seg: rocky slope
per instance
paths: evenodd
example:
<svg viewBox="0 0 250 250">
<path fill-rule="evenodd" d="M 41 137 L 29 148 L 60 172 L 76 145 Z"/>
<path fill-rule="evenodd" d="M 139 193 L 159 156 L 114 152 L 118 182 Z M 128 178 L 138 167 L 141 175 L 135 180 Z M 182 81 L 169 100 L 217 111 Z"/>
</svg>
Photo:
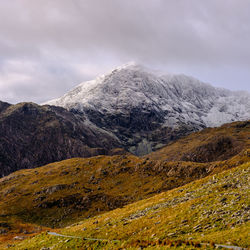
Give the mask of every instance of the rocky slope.
<svg viewBox="0 0 250 250">
<path fill-rule="evenodd" d="M 11 221 L 11 218 L 15 217 L 26 222 L 53 227 L 61 227 L 78 220 L 84 218 L 105 212 L 143 198 L 149 197 L 156 193 L 176 187 L 207 175 L 213 171 L 209 164 L 171 163 L 144 160 L 134 156 L 97 156 L 90 158 L 76 158 L 54 163 L 38 168 L 18 171 L 0 179 L 0 222 L 4 222 Z"/>
<path fill-rule="evenodd" d="M 123 206 L 130 203 L 147 198 L 164 191 L 172 189 L 201 178 L 233 167 L 237 167 L 241 164 L 250 161 L 250 152 L 247 150 L 226 161 L 210 163 L 174 162 L 145 160 L 132 155 L 114 156 L 97 156 L 90 158 L 75 158 L 33 169 L 20 170 L 5 177 L 0 179 L 0 246 L 9 239 L 14 239 L 16 236 L 25 238 L 29 235 L 38 233 L 46 227 L 63 227 L 79 221 Z"/>
<path fill-rule="evenodd" d="M 89 127 L 84 116 L 75 114 L 60 107 L 44 106 L 40 106 L 33 103 L 22 103 L 15 105 L 11 105 L 6 103 L 0 102 L 0 176 L 4 176 L 19 169 L 28 168 L 39 166 L 52 162 L 74 157 L 83 157 L 109 153 L 110 149 L 117 147 L 119 144 L 116 138 L 105 131 L 93 126 Z"/>
<path fill-rule="evenodd" d="M 87 219 L 60 230 L 56 230 L 56 232 L 67 237 L 64 238 L 55 234 L 43 233 L 14 245 L 12 249 L 43 249 L 75 249 L 80 248 L 89 249 L 153 249 L 157 248 L 166 249 L 170 248 L 173 249 L 214 249 L 221 245 L 245 247 L 245 249 L 249 249 L 249 222 L 250 218 L 249 207 L 249 184 L 250 164 L 246 163 L 238 167 L 188 184 L 173 190 L 167 191 L 149 198 L 103 214 L 92 218 Z M 240 248 L 226 247 L 232 249 L 242 249 Z"/>
<path fill-rule="evenodd" d="M 119 138 L 123 146 L 131 152 L 137 155 L 142 155 L 155 150 L 171 141 L 188 134 L 206 127 L 211 127 L 218 126 L 224 123 L 235 121 L 250 119 L 250 97 L 249 93 L 239 92 L 234 92 L 223 89 L 219 89 L 203 83 L 196 79 L 183 75 L 171 75 L 159 76 L 150 72 L 142 67 L 134 64 L 130 64 L 117 68 L 110 73 L 99 77 L 95 80 L 82 83 L 61 98 L 47 102 L 49 104 L 63 107 L 74 112 L 81 113 L 85 115 L 92 125 L 106 129 Z"/>
</svg>

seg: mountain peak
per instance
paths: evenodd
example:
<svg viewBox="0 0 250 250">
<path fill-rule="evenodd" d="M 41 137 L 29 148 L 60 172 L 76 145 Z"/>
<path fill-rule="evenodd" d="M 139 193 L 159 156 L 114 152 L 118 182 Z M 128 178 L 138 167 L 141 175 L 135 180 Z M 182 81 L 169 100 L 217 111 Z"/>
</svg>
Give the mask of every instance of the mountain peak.
<svg viewBox="0 0 250 250">
<path fill-rule="evenodd" d="M 123 64 L 113 69 L 115 70 L 130 69 L 139 69 L 143 67 L 142 65 L 137 63 L 134 61 L 130 61 L 130 62 Z"/>
<path fill-rule="evenodd" d="M 98 127 L 103 128 L 112 133 L 126 144 L 129 144 L 129 150 L 134 153 L 138 154 L 149 152 L 156 147 L 162 146 L 161 143 L 156 144 L 149 142 L 147 133 L 154 131 L 162 131 L 167 128 L 172 129 L 179 129 L 181 134 L 189 133 L 206 127 L 213 127 L 230 122 L 250 119 L 250 95 L 242 94 L 223 89 L 219 89 L 186 75 L 159 75 L 134 62 L 131 62 L 118 67 L 109 73 L 101 76 L 91 81 L 84 82 L 60 98 L 51 101 L 46 104 L 65 107 L 66 109 L 84 113 L 91 123 Z M 164 136 L 163 144 L 170 142 Z M 131 140 L 131 130 L 133 135 Z"/>
<path fill-rule="evenodd" d="M 130 61 L 130 62 L 123 64 L 115 68 L 109 73 L 105 74 L 105 76 L 113 73 L 122 72 L 126 73 L 131 72 L 139 72 L 147 74 L 155 74 L 155 72 L 151 69 L 142 64 L 138 63 L 137 63 L 134 61 Z"/>
</svg>

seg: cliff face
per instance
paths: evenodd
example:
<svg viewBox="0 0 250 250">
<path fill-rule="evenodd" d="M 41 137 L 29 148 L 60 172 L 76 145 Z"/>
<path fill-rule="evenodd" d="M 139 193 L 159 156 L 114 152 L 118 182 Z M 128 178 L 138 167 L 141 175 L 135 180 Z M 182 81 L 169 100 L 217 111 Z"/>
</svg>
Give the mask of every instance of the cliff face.
<svg viewBox="0 0 250 250">
<path fill-rule="evenodd" d="M 16 105 L 12 105 L 0 102 L 0 177 L 20 169 L 26 168 L 30 168 L 65 159 L 75 157 L 84 157 L 108 153 L 111 149 L 119 146 L 117 139 L 111 136 L 106 132 L 100 129 L 88 126 L 87 121 L 84 116 L 72 113 L 60 107 L 46 106 L 40 106 L 33 103 L 21 103 Z"/>
</svg>

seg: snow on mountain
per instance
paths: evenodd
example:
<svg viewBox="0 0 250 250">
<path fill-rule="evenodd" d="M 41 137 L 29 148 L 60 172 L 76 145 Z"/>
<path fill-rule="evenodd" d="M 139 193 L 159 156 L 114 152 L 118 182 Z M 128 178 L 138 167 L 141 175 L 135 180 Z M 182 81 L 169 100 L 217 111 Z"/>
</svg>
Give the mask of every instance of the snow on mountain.
<svg viewBox="0 0 250 250">
<path fill-rule="evenodd" d="M 228 122 L 250 119 L 250 95 L 246 92 L 235 92 L 223 89 L 216 88 L 208 84 L 203 83 L 195 78 L 183 75 L 173 75 L 157 76 L 147 71 L 141 66 L 134 64 L 129 64 L 117 68 L 107 75 L 103 75 L 98 77 L 94 80 L 81 83 L 75 88 L 60 98 L 47 102 L 47 104 L 83 111 L 86 107 L 106 113 L 110 113 L 129 112 L 130 108 L 139 107 L 143 109 L 152 108 L 160 111 L 166 114 L 165 121 L 167 125 L 169 123 L 168 118 L 174 118 L 175 121 L 181 120 L 187 123 L 192 122 L 202 125 L 215 127 Z"/>
<path fill-rule="evenodd" d="M 60 98 L 45 103 L 50 105 L 61 106 L 67 109 L 82 112 L 86 115 L 91 122 L 100 127 L 105 128 L 115 134 L 127 143 L 133 145 L 131 151 L 139 149 L 149 151 L 154 149 L 167 142 L 165 139 L 155 144 L 149 141 L 156 140 L 149 135 L 148 131 L 158 131 L 157 135 L 162 134 L 163 129 L 172 128 L 178 128 L 186 133 L 206 127 L 214 127 L 229 122 L 250 119 L 250 94 L 246 92 L 235 92 L 224 89 L 220 89 L 204 83 L 192 77 L 184 75 L 158 75 L 151 72 L 140 65 L 132 64 L 128 64 L 117 68 L 105 75 L 99 76 L 94 80 L 81 83 L 75 88 Z M 131 130 L 134 134 L 131 140 Z M 171 138 L 174 136 L 172 132 Z"/>
</svg>

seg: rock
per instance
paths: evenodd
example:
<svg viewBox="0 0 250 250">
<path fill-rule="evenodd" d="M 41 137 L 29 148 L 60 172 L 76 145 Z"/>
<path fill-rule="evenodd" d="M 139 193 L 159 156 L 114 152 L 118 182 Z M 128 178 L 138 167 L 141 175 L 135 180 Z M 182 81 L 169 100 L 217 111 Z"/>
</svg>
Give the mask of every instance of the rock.
<svg viewBox="0 0 250 250">
<path fill-rule="evenodd" d="M 15 240 L 23 240 L 28 237 L 22 236 L 16 236 L 12 239 Z"/>
<path fill-rule="evenodd" d="M 226 197 L 225 197 L 221 199 L 220 202 L 224 203 L 227 199 Z"/>
<path fill-rule="evenodd" d="M 174 232 L 172 233 L 170 233 L 166 236 L 169 236 L 170 237 L 175 235 L 177 233 Z"/>
<path fill-rule="evenodd" d="M 4 228 L 2 228 L 4 229 L 0 228 L 0 234 L 4 234 L 8 232 L 8 230 Z"/>
<path fill-rule="evenodd" d="M 42 190 L 42 193 L 51 194 L 60 190 L 62 190 L 68 188 L 69 185 L 65 184 L 59 184 L 57 185 L 51 186 L 47 188 Z"/>
<path fill-rule="evenodd" d="M 201 227 L 200 223 L 199 225 L 194 226 L 193 229 L 196 229 L 194 230 L 199 229 L 201 228 Z"/>
<path fill-rule="evenodd" d="M 7 244 L 7 248 L 15 247 L 15 244 Z"/>
</svg>

